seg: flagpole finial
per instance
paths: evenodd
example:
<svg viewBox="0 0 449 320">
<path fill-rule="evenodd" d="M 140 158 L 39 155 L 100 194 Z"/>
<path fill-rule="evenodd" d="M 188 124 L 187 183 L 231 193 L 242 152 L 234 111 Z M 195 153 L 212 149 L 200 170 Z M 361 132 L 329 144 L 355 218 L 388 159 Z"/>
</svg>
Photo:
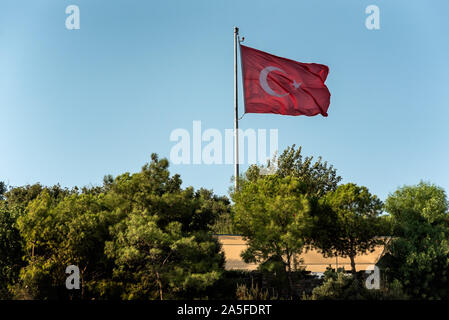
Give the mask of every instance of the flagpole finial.
<svg viewBox="0 0 449 320">
<path fill-rule="evenodd" d="M 234 27 L 234 33 L 237 33 L 238 35 L 239 29 L 238 27 Z"/>
</svg>

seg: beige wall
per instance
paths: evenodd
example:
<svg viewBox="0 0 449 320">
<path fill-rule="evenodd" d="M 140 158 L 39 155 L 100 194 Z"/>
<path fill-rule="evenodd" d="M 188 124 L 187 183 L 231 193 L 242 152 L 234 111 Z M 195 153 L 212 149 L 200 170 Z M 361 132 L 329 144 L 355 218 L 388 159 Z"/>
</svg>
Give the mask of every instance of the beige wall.
<svg viewBox="0 0 449 320">
<path fill-rule="evenodd" d="M 241 259 L 240 254 L 248 246 L 241 236 L 219 235 L 218 238 L 221 244 L 226 258 L 226 270 L 255 270 L 258 266 L 255 264 L 247 264 Z M 313 272 L 324 272 L 328 266 L 335 268 L 337 267 L 337 262 L 339 268 L 344 267 L 348 272 L 351 268 L 349 258 L 324 258 L 320 253 L 315 250 L 309 250 L 309 251 L 300 255 L 300 258 L 303 259 L 306 270 Z M 376 264 L 382 254 L 384 247 L 379 245 L 374 252 L 364 255 L 360 255 L 355 258 L 356 268 L 359 271 L 366 270 L 366 268 L 375 264 Z"/>
</svg>

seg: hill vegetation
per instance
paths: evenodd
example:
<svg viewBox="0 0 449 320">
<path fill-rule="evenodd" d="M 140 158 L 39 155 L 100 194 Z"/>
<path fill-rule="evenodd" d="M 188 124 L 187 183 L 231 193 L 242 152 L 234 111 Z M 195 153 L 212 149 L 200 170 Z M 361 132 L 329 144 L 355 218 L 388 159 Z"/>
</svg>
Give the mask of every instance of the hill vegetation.
<svg viewBox="0 0 449 320">
<path fill-rule="evenodd" d="M 150 163 L 144 165 L 141 171 L 133 174 L 125 173 L 116 177 L 106 176 L 102 186 L 66 189 L 58 185 L 52 186 L 32 185 L 13 187 L 0 182 L 0 299 L 292 299 L 449 299 L 449 206 L 444 189 L 429 183 L 421 182 L 414 186 L 402 186 L 383 203 L 365 187 L 350 183 L 343 184 L 334 167 L 321 160 L 303 156 L 299 147 L 291 146 L 269 165 L 276 169 L 269 175 L 263 175 L 263 167 L 252 166 L 241 176 L 238 190 L 231 190 L 229 199 L 205 189 L 182 188 L 181 176 L 170 174 L 168 161 L 153 154 Z M 353 263 L 351 270 L 329 270 L 321 284 L 310 293 L 298 292 L 298 284 L 310 277 L 300 266 L 297 255 L 312 246 L 324 255 L 349 257 Z M 259 262 L 259 270 L 254 274 L 225 270 L 224 258 L 216 233 L 239 233 L 249 244 L 242 256 L 245 262 Z M 354 255 L 371 251 L 380 243 L 386 246 L 385 254 L 379 263 L 382 277 L 381 288 L 369 290 L 363 286 L 364 280 L 354 263 Z M 66 267 L 76 265 L 80 272 L 80 290 L 68 290 Z"/>
</svg>

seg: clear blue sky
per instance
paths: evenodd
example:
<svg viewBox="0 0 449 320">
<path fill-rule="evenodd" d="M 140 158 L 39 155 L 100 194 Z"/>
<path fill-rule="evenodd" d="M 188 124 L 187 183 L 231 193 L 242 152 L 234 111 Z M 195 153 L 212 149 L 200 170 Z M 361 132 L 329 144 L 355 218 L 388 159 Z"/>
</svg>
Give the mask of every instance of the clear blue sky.
<svg viewBox="0 0 449 320">
<path fill-rule="evenodd" d="M 182 1 L 2 0 L 0 4 L 0 178 L 13 186 L 40 182 L 46 185 L 59 184 L 69 187 L 100 184 L 104 175 L 139 171 L 153 151 L 167 158 L 174 143 L 168 140 L 173 129 L 182 128 L 192 131 L 192 120 L 201 120 L 204 128 L 233 128 L 233 26 L 239 26 L 246 45 L 297 61 L 322 63 L 331 67 L 327 83 L 332 95 L 328 117 L 295 117 L 261 114 L 247 114 L 240 123 L 241 128 L 279 129 L 279 146 L 281 150 L 292 144 L 302 145 L 305 155 L 321 156 L 336 167 L 344 182 L 353 182 L 366 186 L 383 200 L 400 185 L 418 183 L 421 179 L 433 182 L 449 190 L 449 49 L 447 16 L 449 5 L 447 0 L 394 0 L 234 1 L 226 0 Z M 171 165 L 171 173 L 180 173 L 185 186 L 207 187 L 219 194 L 227 194 L 233 172 L 233 165 L 204 165 Z M 72 3 L 80 7 L 81 30 L 65 29 L 65 8 Z M 366 30 L 365 25 L 365 8 L 371 3 L 380 7 L 380 30 Z"/>
</svg>

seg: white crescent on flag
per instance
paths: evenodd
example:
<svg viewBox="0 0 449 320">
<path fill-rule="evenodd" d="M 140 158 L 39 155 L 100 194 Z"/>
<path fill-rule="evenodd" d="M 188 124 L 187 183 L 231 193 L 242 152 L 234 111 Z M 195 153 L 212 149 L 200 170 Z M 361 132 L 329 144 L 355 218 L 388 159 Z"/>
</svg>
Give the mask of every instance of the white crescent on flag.
<svg viewBox="0 0 449 320">
<path fill-rule="evenodd" d="M 259 80 L 261 87 L 270 95 L 278 97 L 283 97 L 289 94 L 290 93 L 280 94 L 279 94 L 270 88 L 267 81 L 268 74 L 272 71 L 279 71 L 285 74 L 285 73 L 286 72 L 279 68 L 272 66 L 268 66 L 263 69 L 260 73 Z"/>
</svg>

